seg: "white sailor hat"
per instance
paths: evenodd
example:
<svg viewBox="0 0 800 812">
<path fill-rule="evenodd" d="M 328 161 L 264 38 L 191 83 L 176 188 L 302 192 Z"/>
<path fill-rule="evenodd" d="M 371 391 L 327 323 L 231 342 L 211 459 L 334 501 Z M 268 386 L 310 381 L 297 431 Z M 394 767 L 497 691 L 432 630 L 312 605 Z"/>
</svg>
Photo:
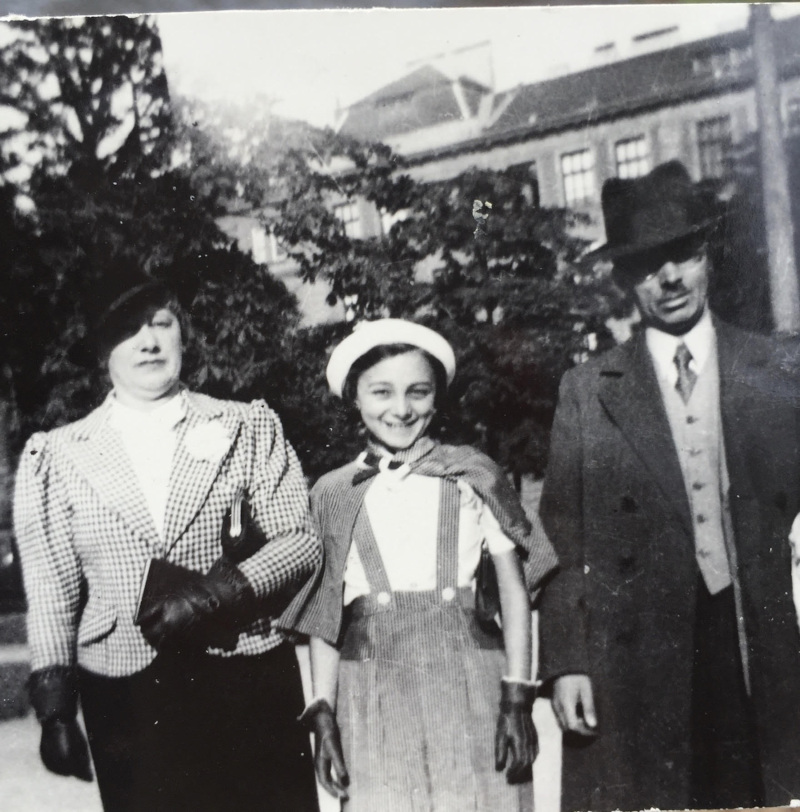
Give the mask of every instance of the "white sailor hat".
<svg viewBox="0 0 800 812">
<path fill-rule="evenodd" d="M 345 381 L 352 366 L 358 359 L 377 346 L 389 344 L 407 344 L 422 349 L 442 363 L 445 371 L 448 385 L 453 381 L 456 367 L 455 356 L 451 345 L 438 333 L 422 325 L 402 319 L 387 318 L 360 323 L 353 332 L 335 347 L 326 368 L 326 377 L 331 391 L 341 398 Z"/>
</svg>

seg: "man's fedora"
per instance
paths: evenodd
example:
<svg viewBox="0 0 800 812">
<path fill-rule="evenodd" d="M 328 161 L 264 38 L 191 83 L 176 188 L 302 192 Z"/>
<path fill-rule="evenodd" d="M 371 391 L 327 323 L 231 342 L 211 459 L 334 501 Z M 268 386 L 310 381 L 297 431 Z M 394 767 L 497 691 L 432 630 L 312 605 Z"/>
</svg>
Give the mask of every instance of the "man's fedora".
<svg viewBox="0 0 800 812">
<path fill-rule="evenodd" d="M 633 179 L 611 178 L 604 183 L 601 198 L 607 241 L 603 246 L 588 253 L 586 258 L 615 260 L 650 251 L 685 237 L 704 233 L 716 220 L 708 198 L 698 193 L 684 165 L 678 159 L 658 165 L 647 175 Z"/>
</svg>

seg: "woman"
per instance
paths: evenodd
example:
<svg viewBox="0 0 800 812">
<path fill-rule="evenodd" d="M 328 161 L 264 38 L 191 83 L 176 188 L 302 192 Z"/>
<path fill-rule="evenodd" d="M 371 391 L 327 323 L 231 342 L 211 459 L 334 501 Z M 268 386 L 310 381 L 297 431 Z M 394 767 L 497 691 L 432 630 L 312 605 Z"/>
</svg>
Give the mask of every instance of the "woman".
<svg viewBox="0 0 800 812">
<path fill-rule="evenodd" d="M 51 772 L 92 780 L 86 743 L 75 719 L 79 695 L 104 810 L 309 810 L 318 808 L 306 735 L 295 719 L 304 704 L 296 658 L 269 618 L 269 600 L 281 590 L 296 589 L 319 561 L 320 549 L 308 515 L 306 486 L 295 454 L 283 436 L 279 418 L 260 400 L 249 404 L 218 400 L 187 391 L 180 383 L 183 315 L 175 295 L 136 268 L 116 268 L 97 295 L 92 335 L 99 360 L 107 370 L 113 390 L 102 405 L 82 420 L 31 438 L 22 455 L 15 492 L 15 526 L 28 602 L 28 627 L 32 664 L 30 698 L 42 727 L 40 757 Z M 238 489 L 246 490 L 252 529 L 248 539 L 222 530 Z"/>
<path fill-rule="evenodd" d="M 452 347 L 433 330 L 404 320 L 386 319 L 364 324 L 335 348 L 326 371 L 331 391 L 356 407 L 369 437 L 367 449 L 357 460 L 323 477 L 311 491 L 312 512 L 325 549 L 325 568 L 297 599 L 281 622 L 297 632 L 309 635 L 314 697 L 302 716 L 315 733 L 317 780 L 349 810 L 448 810 L 531 809 L 531 766 L 538 746 L 532 720 L 530 593 L 555 565 L 555 555 L 546 540 L 533 541 L 529 523 L 508 480 L 493 462 L 472 448 L 441 445 L 431 437 L 431 428 L 456 369 Z M 488 546 L 496 571 L 502 611 L 502 637 L 483 631 L 476 621 L 473 585 L 483 542 Z"/>
</svg>

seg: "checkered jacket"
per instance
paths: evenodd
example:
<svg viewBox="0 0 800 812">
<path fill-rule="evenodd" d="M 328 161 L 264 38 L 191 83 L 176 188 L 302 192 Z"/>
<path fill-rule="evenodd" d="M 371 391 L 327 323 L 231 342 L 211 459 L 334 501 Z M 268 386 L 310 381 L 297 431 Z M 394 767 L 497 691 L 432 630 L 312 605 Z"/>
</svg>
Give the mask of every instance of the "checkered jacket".
<svg viewBox="0 0 800 812">
<path fill-rule="evenodd" d="M 28 602 L 28 634 L 33 669 L 76 662 L 95 673 L 121 677 L 144 669 L 157 655 L 133 623 L 143 570 L 150 557 L 155 555 L 204 573 L 221 554 L 220 530 L 238 486 L 246 485 L 254 518 L 269 542 L 240 567 L 259 597 L 265 597 L 280 589 L 299 588 L 320 561 L 321 547 L 309 520 L 306 484 L 295 453 L 284 437 L 279 417 L 261 400 L 249 404 L 218 400 L 186 391 L 186 416 L 178 427 L 179 439 L 173 464 L 163 539 L 158 535 L 136 477 L 117 433 L 109 425 L 110 400 L 83 419 L 53 431 L 32 435 L 24 450 L 15 482 L 14 523 Z M 257 654 L 273 648 L 282 640 L 271 619 L 263 617 L 241 633 L 235 654 Z"/>
</svg>

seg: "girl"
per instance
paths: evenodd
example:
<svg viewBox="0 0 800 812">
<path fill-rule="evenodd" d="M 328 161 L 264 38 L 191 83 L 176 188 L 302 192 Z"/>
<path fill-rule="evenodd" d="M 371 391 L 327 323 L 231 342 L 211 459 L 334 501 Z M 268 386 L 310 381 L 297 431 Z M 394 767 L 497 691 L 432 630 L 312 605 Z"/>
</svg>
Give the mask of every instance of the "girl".
<svg viewBox="0 0 800 812">
<path fill-rule="evenodd" d="M 520 810 L 532 808 L 531 767 L 538 748 L 532 720 L 530 593 L 555 566 L 555 555 L 545 538 L 533 540 L 529 523 L 507 478 L 491 460 L 472 448 L 441 445 L 429 432 L 456 370 L 452 347 L 437 332 L 404 320 L 386 319 L 364 324 L 335 348 L 326 371 L 331 390 L 358 410 L 369 437 L 368 448 L 355 461 L 321 478 L 311 493 L 312 512 L 324 544 L 326 563 L 282 619 L 285 626 L 309 636 L 314 697 L 301 718 L 315 733 L 317 780 L 351 812 L 358 810 Z M 487 545 L 496 569 L 502 612 L 502 637 L 483 631 L 476 621 L 473 585 L 483 543 Z"/>
</svg>

